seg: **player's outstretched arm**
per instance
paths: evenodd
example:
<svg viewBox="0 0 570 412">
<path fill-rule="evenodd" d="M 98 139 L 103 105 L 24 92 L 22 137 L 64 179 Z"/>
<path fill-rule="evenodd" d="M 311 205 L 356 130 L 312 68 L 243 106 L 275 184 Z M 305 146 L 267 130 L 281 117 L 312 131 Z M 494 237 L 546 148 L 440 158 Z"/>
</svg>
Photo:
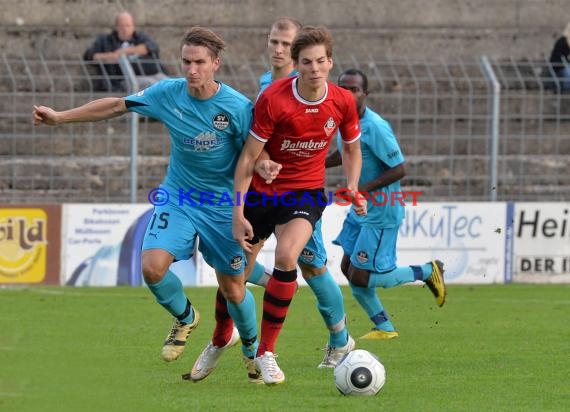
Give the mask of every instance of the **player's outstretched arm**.
<svg viewBox="0 0 570 412">
<path fill-rule="evenodd" d="M 128 111 L 124 99 L 116 97 L 108 97 L 92 101 L 82 106 L 64 111 L 56 111 L 50 107 L 44 106 L 38 106 L 34 105 L 33 118 L 34 125 L 46 124 L 49 125 L 57 125 L 65 123 L 82 122 L 91 122 L 109 119 L 115 117 L 122 115 Z"/>
</svg>

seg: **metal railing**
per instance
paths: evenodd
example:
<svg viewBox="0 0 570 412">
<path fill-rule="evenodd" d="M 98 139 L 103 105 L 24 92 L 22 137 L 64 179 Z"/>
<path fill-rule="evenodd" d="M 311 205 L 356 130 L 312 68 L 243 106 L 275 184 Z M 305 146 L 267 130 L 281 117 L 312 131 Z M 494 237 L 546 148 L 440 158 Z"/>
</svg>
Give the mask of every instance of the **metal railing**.
<svg viewBox="0 0 570 412">
<path fill-rule="evenodd" d="M 570 94 L 564 94 L 564 84 L 556 75 L 556 68 L 543 61 L 523 61 L 476 58 L 440 61 L 379 59 L 349 56 L 336 58 L 332 81 L 345 69 L 356 66 L 368 74 L 370 86 L 369 105 L 391 123 L 405 153 L 407 176 L 402 183 L 405 188 L 423 191 L 423 200 L 566 200 L 570 191 Z M 32 127 L 30 115 L 34 103 L 63 109 L 77 106 L 110 93 L 96 91 L 97 80 L 111 81 L 103 75 L 98 78 L 80 58 L 70 59 L 2 55 L 0 66 L 0 203 L 67 202 L 113 202 L 146 201 L 147 192 L 160 183 L 165 174 L 169 152 L 169 137 L 162 124 L 144 117 L 134 121 L 125 116 L 104 122 L 73 124 L 56 127 Z M 247 61 L 228 56 L 224 61 L 217 77 L 253 99 L 257 92 L 257 78 L 267 67 L 267 60 Z M 339 168 L 328 172 L 328 182 L 331 188 L 344 184 Z M 169 74 L 176 77 L 181 75 L 177 61 L 161 61 Z M 110 94 L 125 95 L 126 91 Z"/>
</svg>

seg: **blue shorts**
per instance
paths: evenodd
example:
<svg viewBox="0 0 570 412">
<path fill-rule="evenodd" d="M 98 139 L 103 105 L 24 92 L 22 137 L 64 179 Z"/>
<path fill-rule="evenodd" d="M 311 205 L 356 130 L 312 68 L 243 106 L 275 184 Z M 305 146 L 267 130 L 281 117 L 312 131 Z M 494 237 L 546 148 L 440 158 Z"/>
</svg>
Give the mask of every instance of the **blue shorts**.
<svg viewBox="0 0 570 412">
<path fill-rule="evenodd" d="M 380 273 L 390 271 L 397 267 L 396 245 L 398 235 L 399 227 L 394 228 L 378 229 L 371 227 L 360 225 L 352 219 L 346 218 L 341 231 L 333 243 L 342 247 L 345 255 L 349 256 L 351 264 L 357 268 Z"/>
<path fill-rule="evenodd" d="M 243 249 L 232 237 L 232 208 L 182 207 L 170 201 L 165 205 L 155 207 L 147 228 L 141 250 L 154 249 L 162 249 L 173 255 L 175 260 L 187 260 L 193 255 L 197 237 L 200 238 L 198 249 L 202 254 L 205 261 L 217 271 L 229 275 L 238 275 L 243 272 L 246 261 Z"/>
<path fill-rule="evenodd" d="M 322 224 L 322 219 L 319 219 L 316 223 L 310 238 L 298 259 L 298 262 L 317 268 L 325 267 L 327 260 L 327 255 L 323 240 L 322 232 L 321 228 Z"/>
</svg>

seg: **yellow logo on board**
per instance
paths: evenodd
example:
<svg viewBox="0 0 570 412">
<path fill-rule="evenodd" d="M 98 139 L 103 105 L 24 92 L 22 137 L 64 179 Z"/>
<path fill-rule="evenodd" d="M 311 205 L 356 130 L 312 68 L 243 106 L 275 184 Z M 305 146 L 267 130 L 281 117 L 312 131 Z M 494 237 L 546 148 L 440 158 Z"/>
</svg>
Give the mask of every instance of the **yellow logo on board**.
<svg viewBox="0 0 570 412">
<path fill-rule="evenodd" d="M 46 273 L 47 239 L 47 213 L 41 209 L 0 209 L 0 283 L 37 283 L 44 280 Z"/>
</svg>

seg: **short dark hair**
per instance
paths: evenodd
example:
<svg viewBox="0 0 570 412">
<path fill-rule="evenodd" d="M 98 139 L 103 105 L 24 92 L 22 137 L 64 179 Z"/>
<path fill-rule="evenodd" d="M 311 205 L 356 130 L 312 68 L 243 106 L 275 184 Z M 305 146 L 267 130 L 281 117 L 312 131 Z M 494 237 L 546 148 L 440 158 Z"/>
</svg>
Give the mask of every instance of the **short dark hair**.
<svg viewBox="0 0 570 412">
<path fill-rule="evenodd" d="M 291 56 L 294 61 L 298 62 L 300 52 L 305 48 L 317 45 L 324 45 L 326 49 L 326 54 L 328 58 L 332 57 L 333 45 L 333 40 L 332 35 L 328 29 L 324 27 L 305 26 L 298 33 L 291 47 Z"/>
<path fill-rule="evenodd" d="M 184 35 L 181 41 L 180 50 L 185 45 L 191 45 L 202 46 L 208 49 L 212 58 L 219 58 L 225 47 L 225 42 L 219 35 L 208 29 L 196 26 L 188 30 Z"/>
<path fill-rule="evenodd" d="M 360 70 L 355 68 L 351 68 L 345 70 L 339 75 L 337 83 L 340 83 L 340 79 L 345 75 L 357 75 L 361 77 L 362 79 L 362 83 L 363 91 L 368 91 L 368 80 L 366 74 Z"/>
</svg>

